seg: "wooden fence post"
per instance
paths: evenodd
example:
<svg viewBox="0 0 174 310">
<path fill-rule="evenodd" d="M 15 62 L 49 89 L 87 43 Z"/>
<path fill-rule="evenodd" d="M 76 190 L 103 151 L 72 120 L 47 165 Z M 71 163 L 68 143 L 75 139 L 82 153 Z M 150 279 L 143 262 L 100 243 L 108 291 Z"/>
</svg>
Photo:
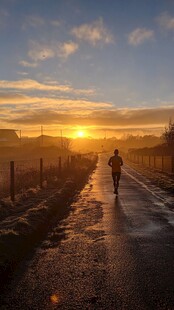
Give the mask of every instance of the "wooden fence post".
<svg viewBox="0 0 174 310">
<path fill-rule="evenodd" d="M 174 156 L 172 156 L 172 170 L 171 168 L 172 171 L 170 172 L 174 173 Z"/>
<path fill-rule="evenodd" d="M 141 156 L 137 155 L 137 161 L 138 165 L 140 160 L 139 159 L 139 157 Z"/>
<path fill-rule="evenodd" d="M 75 164 L 75 156 L 73 155 L 71 155 L 71 166 L 72 168 Z"/>
<path fill-rule="evenodd" d="M 62 168 L 62 164 L 61 155 L 59 158 L 59 166 L 58 164 L 59 170 L 59 175 L 61 172 Z"/>
<path fill-rule="evenodd" d="M 164 170 L 164 157 L 162 155 L 162 173 Z"/>
<path fill-rule="evenodd" d="M 15 176 L 14 165 L 14 161 L 10 161 L 10 196 L 12 201 L 14 202 L 15 198 Z"/>
<path fill-rule="evenodd" d="M 69 168 L 70 164 L 70 156 L 68 156 L 67 161 L 67 168 Z"/>
<path fill-rule="evenodd" d="M 40 188 L 43 188 L 43 160 L 44 159 L 40 158 Z"/>
<path fill-rule="evenodd" d="M 80 155 L 82 154 L 78 154 L 77 157 L 77 158 L 80 162 L 82 156 Z"/>
</svg>

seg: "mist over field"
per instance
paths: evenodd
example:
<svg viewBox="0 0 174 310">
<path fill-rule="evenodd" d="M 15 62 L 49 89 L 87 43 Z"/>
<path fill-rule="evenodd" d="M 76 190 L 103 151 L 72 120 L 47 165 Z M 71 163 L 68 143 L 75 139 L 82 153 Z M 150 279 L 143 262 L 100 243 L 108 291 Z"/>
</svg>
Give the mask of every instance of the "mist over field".
<svg viewBox="0 0 174 310">
<path fill-rule="evenodd" d="M 113 152 L 115 148 L 119 148 L 123 152 L 128 152 L 129 149 L 134 148 L 153 147 L 162 143 L 163 142 L 162 138 L 150 135 L 141 137 L 142 136 L 134 136 L 130 135 L 122 139 L 118 139 L 114 137 L 109 139 L 105 138 L 100 139 L 84 138 L 83 137 L 79 138 L 69 139 L 71 138 L 64 138 L 64 142 L 59 136 L 58 138 L 49 136 L 44 136 L 44 135 L 38 138 L 27 139 L 27 144 L 25 140 L 18 141 L 18 146 L 12 146 L 4 147 L 0 146 L 0 160 L 30 159 L 38 158 L 42 157 L 51 158 L 55 158 L 59 156 L 67 156 L 74 153 L 102 152 Z M 61 144 L 65 144 L 62 146 Z"/>
</svg>

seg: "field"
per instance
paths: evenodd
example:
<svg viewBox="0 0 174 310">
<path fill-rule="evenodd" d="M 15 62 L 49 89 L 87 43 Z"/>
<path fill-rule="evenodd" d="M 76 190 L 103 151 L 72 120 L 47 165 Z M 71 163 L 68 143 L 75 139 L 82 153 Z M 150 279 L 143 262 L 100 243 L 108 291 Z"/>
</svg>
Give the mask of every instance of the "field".
<svg viewBox="0 0 174 310">
<path fill-rule="evenodd" d="M 70 210 L 70 203 L 75 197 L 79 190 L 82 188 L 90 174 L 96 166 L 97 156 L 92 154 L 81 157 L 76 160 L 72 157 L 73 160 L 67 165 L 63 166 L 59 177 L 52 172 L 58 173 L 51 165 L 44 175 L 47 179 L 43 178 L 43 186 L 31 187 L 17 194 L 14 201 L 11 201 L 10 197 L 5 198 L 0 200 L 0 254 L 0 274 L 2 278 L 7 279 L 7 276 L 11 273 L 22 258 L 43 235 L 49 228 L 51 224 L 55 219 L 58 221 L 67 215 Z M 29 175 L 29 170 L 24 170 L 28 173 Z"/>
</svg>

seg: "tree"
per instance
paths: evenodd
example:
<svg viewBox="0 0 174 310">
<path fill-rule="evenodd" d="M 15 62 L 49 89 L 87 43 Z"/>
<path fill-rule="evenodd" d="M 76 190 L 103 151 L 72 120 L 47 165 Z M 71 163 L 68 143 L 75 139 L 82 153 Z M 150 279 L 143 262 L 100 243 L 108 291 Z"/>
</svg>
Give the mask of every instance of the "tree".
<svg viewBox="0 0 174 310">
<path fill-rule="evenodd" d="M 163 133 L 163 137 L 166 142 L 169 146 L 174 145 L 174 124 L 171 119 L 170 119 L 168 127 L 165 127 L 165 132 Z"/>
<path fill-rule="evenodd" d="M 72 140 L 69 138 L 63 137 L 62 141 L 62 145 L 63 149 L 70 151 Z"/>
</svg>

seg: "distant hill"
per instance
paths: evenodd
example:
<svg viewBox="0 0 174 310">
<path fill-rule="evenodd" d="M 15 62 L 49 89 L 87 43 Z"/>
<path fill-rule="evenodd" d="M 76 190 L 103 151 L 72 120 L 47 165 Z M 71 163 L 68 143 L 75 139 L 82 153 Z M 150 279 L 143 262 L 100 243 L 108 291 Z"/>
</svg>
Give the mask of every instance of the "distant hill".
<svg viewBox="0 0 174 310">
<path fill-rule="evenodd" d="M 97 139 L 77 138 L 72 140 L 72 149 L 76 151 L 85 152 L 93 151 L 94 152 L 103 152 L 112 151 L 116 148 L 119 148 L 122 152 L 126 152 L 130 149 L 132 148 L 136 149 L 146 147 L 153 147 L 161 144 L 162 142 L 161 138 L 152 135 L 140 136 L 134 136 L 130 135 L 123 139 L 118 139 L 114 137 L 113 138 L 105 139 Z"/>
</svg>

